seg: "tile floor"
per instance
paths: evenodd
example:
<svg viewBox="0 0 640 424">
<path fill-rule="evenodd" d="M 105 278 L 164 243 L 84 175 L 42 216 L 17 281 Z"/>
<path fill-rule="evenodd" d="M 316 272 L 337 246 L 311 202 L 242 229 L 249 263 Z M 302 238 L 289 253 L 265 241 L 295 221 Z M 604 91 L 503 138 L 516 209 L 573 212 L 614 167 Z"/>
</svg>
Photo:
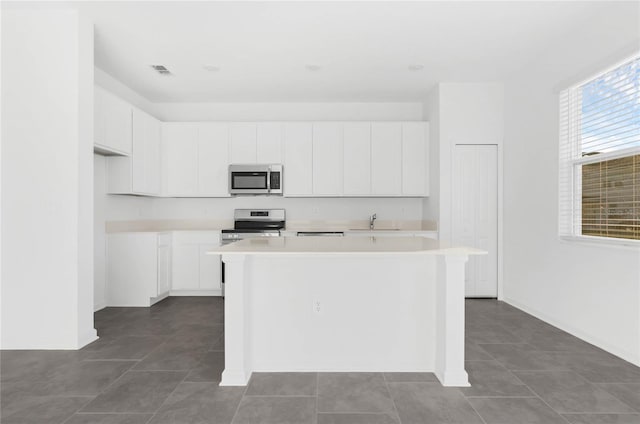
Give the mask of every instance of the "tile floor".
<svg viewBox="0 0 640 424">
<path fill-rule="evenodd" d="M 309 373 L 255 374 L 247 388 L 222 388 L 217 385 L 223 366 L 223 304 L 220 298 L 170 298 L 150 308 L 109 308 L 96 313 L 96 323 L 101 339 L 79 351 L 4 351 L 1 356 L 1 423 L 6 424 L 212 424 L 217 423 L 250 424 L 400 424 L 623 424 L 640 423 L 640 369 L 501 302 L 490 300 L 467 300 L 467 367 L 472 384 L 470 388 L 443 388 L 431 373 Z"/>
</svg>

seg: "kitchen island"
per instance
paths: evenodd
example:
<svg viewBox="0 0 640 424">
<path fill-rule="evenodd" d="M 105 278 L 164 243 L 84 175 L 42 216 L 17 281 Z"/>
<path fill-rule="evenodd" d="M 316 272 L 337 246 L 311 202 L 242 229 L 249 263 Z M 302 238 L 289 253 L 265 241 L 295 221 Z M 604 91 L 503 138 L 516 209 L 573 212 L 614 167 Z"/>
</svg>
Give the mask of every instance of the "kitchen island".
<svg viewBox="0 0 640 424">
<path fill-rule="evenodd" d="M 365 372 L 434 372 L 444 386 L 469 386 L 468 377 L 464 367 L 464 290 L 465 266 L 468 256 L 485 253 L 473 248 L 447 246 L 435 240 L 419 237 L 278 237 L 244 240 L 211 250 L 210 254 L 221 254 L 226 267 L 225 302 L 225 365 L 221 386 L 246 385 L 252 372 L 358 371 Z"/>
</svg>

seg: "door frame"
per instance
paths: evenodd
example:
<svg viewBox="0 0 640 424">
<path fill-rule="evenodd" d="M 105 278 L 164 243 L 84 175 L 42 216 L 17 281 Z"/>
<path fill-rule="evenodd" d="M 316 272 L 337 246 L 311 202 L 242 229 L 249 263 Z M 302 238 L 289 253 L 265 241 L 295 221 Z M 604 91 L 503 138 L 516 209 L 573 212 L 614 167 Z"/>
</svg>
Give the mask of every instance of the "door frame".
<svg viewBox="0 0 640 424">
<path fill-rule="evenodd" d="M 456 146 L 474 145 L 473 146 L 483 145 L 496 146 L 497 150 L 497 244 L 497 299 L 504 302 L 503 245 L 503 152 L 503 145 L 502 140 L 497 140 L 493 142 L 453 142 L 450 146 L 450 187 L 453 192 L 453 176 L 454 162 L 456 159 Z M 453 229 L 453 196 L 451 194 L 449 208 L 449 221 Z"/>
</svg>

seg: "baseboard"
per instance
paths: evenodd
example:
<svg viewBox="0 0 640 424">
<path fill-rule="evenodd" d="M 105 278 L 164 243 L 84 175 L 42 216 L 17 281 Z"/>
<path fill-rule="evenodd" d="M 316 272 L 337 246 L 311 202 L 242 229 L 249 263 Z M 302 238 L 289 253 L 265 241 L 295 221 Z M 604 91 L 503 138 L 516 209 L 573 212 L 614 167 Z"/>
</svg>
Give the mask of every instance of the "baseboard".
<svg viewBox="0 0 640 424">
<path fill-rule="evenodd" d="M 80 349 L 97 340 L 98 340 L 97 329 L 93 329 L 86 334 L 85 334 L 80 337 L 79 336 L 77 349 Z"/>
<path fill-rule="evenodd" d="M 215 289 L 213 290 L 171 290 L 169 294 L 171 296 L 221 296 L 222 294 L 220 289 Z"/>
<path fill-rule="evenodd" d="M 151 298 L 150 301 L 150 306 L 151 306 L 163 300 L 168 297 L 169 297 L 170 293 L 168 292 L 165 293 L 154 298 Z"/>
<path fill-rule="evenodd" d="M 571 326 L 565 324 L 552 317 L 547 314 L 533 308 L 531 308 L 513 299 L 505 298 L 504 302 L 511 305 L 568 333 L 585 341 L 637 366 L 640 366 L 640 353 L 634 353 L 621 349 Z"/>
</svg>

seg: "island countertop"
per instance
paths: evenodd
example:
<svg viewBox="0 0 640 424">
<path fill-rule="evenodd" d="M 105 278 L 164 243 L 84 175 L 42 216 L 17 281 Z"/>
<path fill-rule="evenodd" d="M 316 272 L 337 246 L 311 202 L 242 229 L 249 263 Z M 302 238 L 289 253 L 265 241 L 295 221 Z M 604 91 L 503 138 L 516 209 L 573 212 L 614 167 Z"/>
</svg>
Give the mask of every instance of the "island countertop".
<svg viewBox="0 0 640 424">
<path fill-rule="evenodd" d="M 213 248 L 206 253 L 211 254 L 236 255 L 254 255 L 331 254 L 422 254 L 445 255 L 455 254 L 470 255 L 480 255 L 488 253 L 482 250 L 469 247 L 455 246 L 439 241 L 422 237 L 288 237 L 275 237 L 253 238 L 237 241 L 227 245 Z"/>
</svg>

